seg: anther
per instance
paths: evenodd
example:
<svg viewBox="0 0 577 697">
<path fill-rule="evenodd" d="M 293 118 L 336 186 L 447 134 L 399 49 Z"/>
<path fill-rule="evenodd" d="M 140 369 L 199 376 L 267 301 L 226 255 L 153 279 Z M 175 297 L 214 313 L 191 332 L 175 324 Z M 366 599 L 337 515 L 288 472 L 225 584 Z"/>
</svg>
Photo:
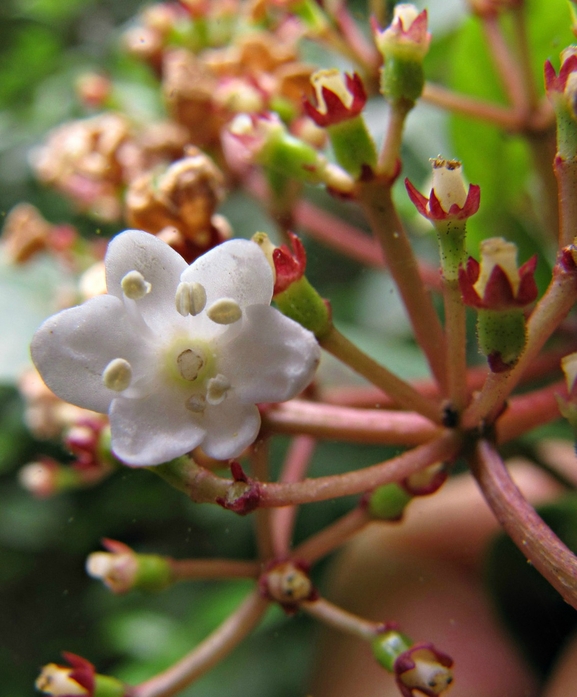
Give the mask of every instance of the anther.
<svg viewBox="0 0 577 697">
<path fill-rule="evenodd" d="M 214 405 L 220 404 L 225 398 L 228 391 L 231 387 L 230 381 L 222 374 L 217 374 L 216 376 L 208 381 L 207 388 L 207 396 L 206 398 L 209 404 Z"/>
<path fill-rule="evenodd" d="M 116 358 L 108 363 L 102 374 L 102 378 L 104 386 L 112 390 L 119 392 L 123 391 L 129 387 L 132 379 L 132 369 L 130 363 L 124 359 L 120 358 Z"/>
<path fill-rule="evenodd" d="M 204 395 L 199 393 L 196 393 L 186 400 L 185 405 L 186 409 L 195 413 L 201 413 L 205 411 L 206 405 L 206 399 Z"/>
<path fill-rule="evenodd" d="M 192 349 L 185 349 L 176 359 L 180 375 L 186 380 L 193 381 L 197 378 L 205 363 L 203 355 Z"/>
<path fill-rule="evenodd" d="M 237 302 L 229 298 L 221 298 L 213 303 L 207 311 L 208 316 L 214 323 L 225 325 L 232 324 L 238 321 L 242 315 L 242 311 Z"/>
<path fill-rule="evenodd" d="M 181 282 L 177 288 L 175 298 L 175 303 L 177 311 L 184 317 L 191 315 L 196 316 L 203 310 L 206 304 L 207 297 L 205 288 L 200 283 L 192 282 Z"/>
<path fill-rule="evenodd" d="M 129 272 L 122 278 L 121 283 L 122 291 L 127 298 L 134 300 L 138 300 L 142 298 L 151 291 L 151 284 L 145 280 L 142 274 L 135 270 Z"/>
</svg>

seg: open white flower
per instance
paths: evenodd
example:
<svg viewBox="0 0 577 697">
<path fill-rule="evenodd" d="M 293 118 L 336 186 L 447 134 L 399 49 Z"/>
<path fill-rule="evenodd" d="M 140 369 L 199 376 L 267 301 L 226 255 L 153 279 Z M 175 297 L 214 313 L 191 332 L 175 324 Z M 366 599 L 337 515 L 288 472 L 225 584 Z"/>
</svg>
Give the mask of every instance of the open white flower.
<svg viewBox="0 0 577 697">
<path fill-rule="evenodd" d="M 105 260 L 108 294 L 92 298 L 83 305 L 62 311 L 46 321 L 34 336 L 31 349 L 33 360 L 48 386 L 62 399 L 87 409 L 110 414 L 113 452 L 128 465 L 156 465 L 181 455 L 200 445 L 209 456 L 222 460 L 236 457 L 255 440 L 261 423 L 257 403 L 285 401 L 299 393 L 311 380 L 319 360 L 319 346 L 311 333 L 269 306 L 273 291 L 273 272 L 258 245 L 248 240 L 232 240 L 219 245 L 188 266 L 179 254 L 153 235 L 131 229 L 111 240 Z"/>
</svg>

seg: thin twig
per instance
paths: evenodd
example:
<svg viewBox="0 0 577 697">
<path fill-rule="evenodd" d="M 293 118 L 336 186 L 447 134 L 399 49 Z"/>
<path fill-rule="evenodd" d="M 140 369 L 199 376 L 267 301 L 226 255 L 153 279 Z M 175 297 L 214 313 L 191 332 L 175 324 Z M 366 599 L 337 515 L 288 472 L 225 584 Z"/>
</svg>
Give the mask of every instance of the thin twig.
<svg viewBox="0 0 577 697">
<path fill-rule="evenodd" d="M 130 692 L 131 697 L 170 697 L 176 694 L 207 672 L 231 651 L 254 627 L 262 617 L 268 606 L 268 602 L 261 597 L 260 593 L 257 588 L 242 603 L 219 627 L 190 653 L 167 670 L 136 686 Z"/>
</svg>

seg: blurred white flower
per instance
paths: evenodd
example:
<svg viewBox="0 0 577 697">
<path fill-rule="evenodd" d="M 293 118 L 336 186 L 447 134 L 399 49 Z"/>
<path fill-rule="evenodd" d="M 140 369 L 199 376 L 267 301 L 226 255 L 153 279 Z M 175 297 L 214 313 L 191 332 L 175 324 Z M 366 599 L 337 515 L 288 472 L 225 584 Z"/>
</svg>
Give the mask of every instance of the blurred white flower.
<svg viewBox="0 0 577 697">
<path fill-rule="evenodd" d="M 80 306 L 63 311 L 48 319 L 34 336 L 31 349 L 33 360 L 47 385 L 62 399 L 91 410 L 110 414 L 113 452 L 127 465 L 158 465 L 201 446 L 209 456 L 222 460 L 236 457 L 256 439 L 261 422 L 256 403 L 286 401 L 304 389 L 313 377 L 321 352 L 312 334 L 270 306 L 273 290 L 273 275 L 265 256 L 255 242 L 233 239 L 218 246 L 188 266 L 179 254 L 151 234 L 130 229 L 111 241 L 105 260 L 108 294 L 95 297 Z"/>
</svg>

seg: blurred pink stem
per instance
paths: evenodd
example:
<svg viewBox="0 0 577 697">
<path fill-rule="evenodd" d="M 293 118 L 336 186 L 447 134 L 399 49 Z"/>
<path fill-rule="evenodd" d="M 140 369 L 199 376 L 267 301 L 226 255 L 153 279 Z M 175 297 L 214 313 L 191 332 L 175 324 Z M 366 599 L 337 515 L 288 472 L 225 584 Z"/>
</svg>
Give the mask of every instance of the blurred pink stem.
<svg viewBox="0 0 577 697">
<path fill-rule="evenodd" d="M 302 480 L 308 469 L 316 444 L 316 440 L 310 436 L 300 434 L 293 439 L 287 453 L 279 481 L 286 483 L 292 483 Z M 272 541 L 275 557 L 280 558 L 288 556 L 290 550 L 295 518 L 298 509 L 295 505 L 271 510 Z"/>
</svg>

